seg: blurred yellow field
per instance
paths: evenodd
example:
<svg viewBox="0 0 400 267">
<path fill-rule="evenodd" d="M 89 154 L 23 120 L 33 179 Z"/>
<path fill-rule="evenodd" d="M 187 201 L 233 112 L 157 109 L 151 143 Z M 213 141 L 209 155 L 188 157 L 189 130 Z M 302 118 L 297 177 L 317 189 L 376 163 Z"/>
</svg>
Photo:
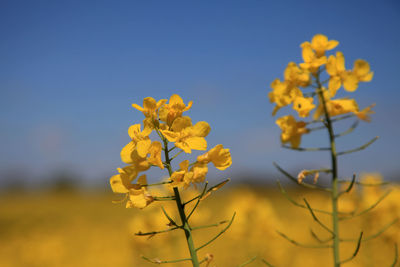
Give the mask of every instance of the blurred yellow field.
<svg viewBox="0 0 400 267">
<path fill-rule="evenodd" d="M 150 266 L 154 265 L 140 258 L 141 254 L 151 259 L 170 260 L 188 256 L 188 250 L 181 231 L 173 231 L 166 234 L 159 234 L 150 238 L 135 236 L 135 232 L 167 229 L 167 219 L 162 215 L 159 202 L 155 203 L 142 210 L 134 209 L 125 209 L 124 205 L 111 203 L 115 195 L 100 193 L 56 193 L 11 193 L 2 195 L 0 199 L 0 266 Z M 249 266 L 263 266 L 260 259 L 265 259 L 276 266 L 331 266 L 331 252 L 327 249 L 308 249 L 299 247 L 289 242 L 277 234 L 276 230 L 283 232 L 289 237 L 304 244 L 318 244 L 317 240 L 309 233 L 311 229 L 319 236 L 323 238 L 328 236 L 321 227 L 314 222 L 308 211 L 294 206 L 282 196 L 277 188 L 266 188 L 243 186 L 223 188 L 203 201 L 191 221 L 191 227 L 219 222 L 230 218 L 235 211 L 237 214 L 232 226 L 215 242 L 199 251 L 200 258 L 209 253 L 215 257 L 209 266 L 237 266 L 253 257 L 257 257 Z M 346 239 L 357 239 L 359 229 L 363 229 L 365 239 L 400 216 L 400 188 L 392 186 L 394 190 L 387 198 L 369 213 L 341 224 L 341 236 Z M 362 243 L 360 251 L 356 258 L 345 266 L 389 266 L 394 258 L 394 243 L 400 241 L 400 222 L 395 222 L 381 236 Z M 355 192 L 341 202 L 341 210 L 353 210 L 358 205 L 362 206 L 375 201 L 384 193 L 385 189 L 369 189 L 368 193 L 364 191 Z M 330 205 L 329 198 L 321 193 L 292 189 L 287 191 L 297 202 L 306 197 L 314 209 L 329 209 Z M 219 227 L 194 231 L 195 243 L 200 245 L 226 225 L 222 223 Z M 341 254 L 345 258 L 351 256 L 356 244 L 352 242 L 343 242 Z M 165 266 L 190 266 L 191 262 L 170 264 Z M 329 224 L 328 218 L 319 215 L 319 218 Z"/>
</svg>

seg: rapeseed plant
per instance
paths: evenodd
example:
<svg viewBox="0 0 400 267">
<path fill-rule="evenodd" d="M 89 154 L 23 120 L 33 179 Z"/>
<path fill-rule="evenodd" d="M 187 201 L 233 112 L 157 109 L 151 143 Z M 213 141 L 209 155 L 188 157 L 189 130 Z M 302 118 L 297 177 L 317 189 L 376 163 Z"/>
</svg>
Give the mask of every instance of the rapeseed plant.
<svg viewBox="0 0 400 267">
<path fill-rule="evenodd" d="M 208 164 L 212 163 L 218 170 L 224 170 L 232 164 L 230 150 L 219 144 L 205 153 L 198 156 L 195 161 L 191 162 L 187 159 L 180 162 L 178 169 L 174 169 L 172 162 L 178 158 L 182 153 L 189 154 L 196 150 L 203 151 L 207 150 L 207 143 L 206 138 L 211 129 L 207 122 L 201 121 L 193 124 L 191 118 L 182 114 L 192 108 L 192 100 L 186 105 L 180 96 L 175 94 L 170 97 L 169 101 L 165 99 L 157 101 L 151 97 L 143 99 L 143 107 L 137 104 L 131 105 L 136 109 L 142 112 L 145 117 L 142 124 L 135 124 L 129 127 L 128 134 L 131 140 L 121 151 L 121 160 L 129 166 L 118 168 L 118 174 L 111 177 L 110 182 L 113 192 L 126 195 L 120 202 L 126 202 L 126 207 L 142 209 L 157 201 L 174 201 L 176 205 L 176 210 L 179 215 L 180 223 L 173 218 L 162 205 L 162 211 L 168 222 L 164 224 L 164 229 L 146 232 L 138 231 L 137 235 L 150 237 L 159 234 L 175 230 L 183 230 L 191 257 L 181 259 L 171 260 L 150 259 L 143 256 L 143 259 L 156 264 L 167 263 L 175 263 L 183 261 L 191 261 L 193 266 L 198 266 L 203 262 L 209 264 L 214 257 L 208 252 L 201 261 L 198 257 L 198 251 L 211 243 L 228 229 L 232 223 L 235 216 L 235 213 L 230 220 L 208 225 L 194 227 L 188 222 L 199 204 L 203 200 L 212 192 L 220 188 L 230 180 L 228 179 L 210 188 L 205 180 L 208 172 Z M 220 225 L 227 224 L 216 236 L 203 244 L 196 247 L 193 238 L 192 231 Z M 156 167 L 162 170 L 166 169 L 168 173 L 168 178 L 152 184 L 148 183 L 146 174 L 140 174 L 152 167 Z M 198 183 L 205 183 L 201 193 L 185 201 L 183 197 L 186 189 L 193 185 L 195 188 Z M 162 190 L 150 191 L 149 187 L 167 187 L 162 196 Z M 149 138 L 153 131 L 159 137 L 159 141 Z"/>
<path fill-rule="evenodd" d="M 375 113 L 371 110 L 374 105 L 367 106 L 361 111 L 356 100 L 349 97 L 336 98 L 337 94 L 341 88 L 350 93 L 356 91 L 361 82 L 368 82 L 372 80 L 373 74 L 367 61 L 360 59 L 355 61 L 352 69 L 346 69 L 344 56 L 342 52 L 337 52 L 328 56 L 327 52 L 336 48 L 340 42 L 334 40 L 330 40 L 324 35 L 317 33 L 310 42 L 301 43 L 303 63 L 297 64 L 291 61 L 285 69 L 283 81 L 276 79 L 271 83 L 272 91 L 268 93 L 270 102 L 276 104 L 271 115 L 275 116 L 280 109 L 291 104 L 293 109 L 301 120 L 296 119 L 294 115 L 286 115 L 277 119 L 276 123 L 282 130 L 281 139 L 284 148 L 300 151 L 329 151 L 332 165 L 327 169 L 302 170 L 296 177 L 290 174 L 275 163 L 279 171 L 292 180 L 305 187 L 325 191 L 331 196 L 331 211 L 316 209 L 312 208 L 313 204 L 304 199 L 304 203 L 298 203 L 290 197 L 278 182 L 281 191 L 294 205 L 307 209 L 315 221 L 330 234 L 330 238 L 323 240 L 312 231 L 312 235 L 319 244 L 302 244 L 290 238 L 285 234 L 277 232 L 283 237 L 296 245 L 314 248 L 332 248 L 333 260 L 335 267 L 352 260 L 358 253 L 362 242 L 377 236 L 384 231 L 378 231 L 379 234 L 364 238 L 362 230 L 357 239 L 345 240 L 341 238 L 339 230 L 339 222 L 365 214 L 379 204 L 387 194 L 377 198 L 361 211 L 354 210 L 346 212 L 339 209 L 339 198 L 350 193 L 354 185 L 368 185 L 363 182 L 357 182 L 355 174 L 350 181 L 340 180 L 338 176 L 338 156 L 344 155 L 362 150 L 370 145 L 378 139 L 378 136 L 359 147 L 345 151 L 337 151 L 336 144 L 337 139 L 352 132 L 358 124 L 358 120 L 370 122 L 370 114 Z M 313 148 L 305 148 L 300 146 L 302 137 L 318 130 L 327 130 L 330 146 Z M 340 257 L 340 242 L 354 241 L 356 245 L 353 253 L 346 258 Z M 337 133 L 334 126 L 335 122 L 353 118 L 357 119 L 345 132 Z M 324 187 L 317 184 L 321 172 L 331 174 L 330 187 Z M 322 222 L 316 214 L 320 213 L 330 215 L 332 224 L 329 226 Z M 314 183 L 305 182 L 308 176 L 314 176 Z M 348 186 L 342 190 L 338 187 L 341 182 Z M 397 260 L 397 248 L 396 252 L 395 263 Z M 389 224 L 390 227 L 397 219 Z M 314 111 L 312 116 L 309 114 Z"/>
</svg>

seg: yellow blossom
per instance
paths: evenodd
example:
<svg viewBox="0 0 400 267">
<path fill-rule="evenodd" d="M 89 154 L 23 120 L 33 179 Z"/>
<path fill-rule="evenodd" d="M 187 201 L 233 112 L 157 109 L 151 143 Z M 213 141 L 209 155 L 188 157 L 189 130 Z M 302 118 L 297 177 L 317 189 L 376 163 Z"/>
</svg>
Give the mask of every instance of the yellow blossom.
<svg viewBox="0 0 400 267">
<path fill-rule="evenodd" d="M 301 121 L 297 122 L 293 116 L 292 115 L 288 115 L 277 119 L 276 124 L 282 129 L 281 138 L 282 143 L 285 143 L 290 142 L 292 147 L 296 148 L 300 145 L 301 141 L 301 136 L 309 132 L 309 131 L 306 127 L 305 129 L 306 123 Z"/>
<path fill-rule="evenodd" d="M 138 172 L 133 166 L 129 166 L 122 169 L 118 169 L 119 174 L 111 177 L 110 180 L 111 187 L 114 193 L 119 193 L 126 194 L 129 198 L 126 204 L 126 208 L 132 207 L 143 208 L 150 204 L 154 199 L 147 191 L 144 185 L 148 184 L 147 183 L 145 174 L 138 178 L 137 184 L 130 183 L 136 178 Z"/>
<path fill-rule="evenodd" d="M 182 186 L 185 188 L 187 188 L 192 180 L 194 173 L 191 171 L 189 171 L 189 162 L 188 160 L 184 160 L 179 164 L 180 168 L 180 170 L 173 172 L 170 178 L 173 182 L 171 184 L 172 187 L 178 186 Z"/>
<path fill-rule="evenodd" d="M 371 121 L 370 114 L 374 114 L 375 112 L 371 109 L 376 105 L 374 104 L 373 104 L 369 106 L 360 111 L 355 113 L 358 118 L 367 122 L 369 122 Z"/>
<path fill-rule="evenodd" d="M 117 169 L 119 173 L 120 174 L 115 175 L 110 178 L 110 184 L 112 189 L 114 193 L 128 193 L 129 190 L 132 186 L 131 182 L 136 178 L 138 173 L 137 169 L 134 168 L 134 166 L 128 166 L 124 168 L 119 168 Z"/>
<path fill-rule="evenodd" d="M 299 88 L 294 86 L 290 86 L 288 82 L 286 81 L 282 82 L 278 79 L 275 79 L 270 85 L 273 90 L 268 94 L 270 102 L 276 104 L 273 111 L 272 115 L 274 116 L 276 113 L 280 108 L 285 106 L 291 104 L 296 97 L 303 96 L 302 92 Z"/>
<path fill-rule="evenodd" d="M 144 208 L 154 201 L 154 198 L 149 194 L 144 185 L 147 185 L 146 175 L 142 175 L 142 176 L 138 178 L 138 183 L 133 185 L 132 186 L 129 190 L 129 199 L 126 204 L 127 209 L 128 208 L 132 208 L 134 207 L 142 209 Z"/>
<path fill-rule="evenodd" d="M 336 52 L 336 57 L 333 55 L 329 56 L 326 66 L 327 72 L 330 76 L 328 87 L 331 93 L 332 97 L 336 95 L 337 90 L 343 85 L 344 89 L 347 91 L 353 91 L 357 89 L 358 83 L 357 77 L 349 71 L 345 69 L 345 60 L 342 52 Z"/>
<path fill-rule="evenodd" d="M 338 41 L 334 40 L 328 40 L 328 39 L 325 35 L 321 34 L 316 34 L 312 39 L 311 44 L 311 48 L 315 51 L 317 56 L 320 57 L 324 56 L 325 55 L 325 51 L 334 49 L 339 43 Z"/>
<path fill-rule="evenodd" d="M 153 141 L 149 149 L 150 156 L 147 159 L 149 163 L 157 166 L 161 169 L 164 169 L 164 165 L 163 165 L 161 157 L 162 147 L 161 143 L 157 141 Z"/>
<path fill-rule="evenodd" d="M 326 56 L 318 57 L 315 52 L 314 52 L 310 43 L 309 42 L 305 42 L 301 44 L 302 50 L 302 55 L 304 62 L 299 64 L 302 69 L 308 70 L 312 73 L 315 73 L 318 69 L 322 65 L 326 64 L 327 60 Z"/>
<path fill-rule="evenodd" d="M 175 120 L 171 127 L 172 131 L 170 130 L 161 130 L 161 132 L 170 142 L 174 142 L 176 147 L 180 148 L 186 153 L 191 153 L 191 149 L 198 150 L 207 150 L 207 142 L 204 137 L 206 137 L 210 131 L 210 127 L 208 123 L 203 121 L 199 122 L 192 126 L 190 118 L 186 117 L 182 117 Z"/>
<path fill-rule="evenodd" d="M 188 105 L 185 105 L 182 99 L 179 95 L 175 94 L 170 97 L 169 102 L 169 103 L 162 106 L 159 111 L 159 116 L 160 120 L 165 122 L 168 124 L 167 125 L 171 126 L 174 120 L 182 115 L 183 112 L 188 110 L 190 109 L 192 105 L 192 101 L 189 102 Z"/>
<path fill-rule="evenodd" d="M 310 72 L 306 70 L 299 68 L 296 63 L 290 61 L 284 72 L 284 79 L 292 86 L 298 86 L 305 87 L 309 85 L 311 81 L 310 78 Z"/>
<path fill-rule="evenodd" d="M 345 69 L 345 60 L 343 54 L 340 52 L 336 52 L 336 57 L 332 55 L 328 58 L 328 61 L 326 65 L 326 70 L 330 76 L 329 83 L 328 87 L 331 92 L 331 95 L 334 96 L 336 92 L 342 85 L 346 91 L 352 92 L 356 90 L 360 81 L 365 82 L 370 82 L 373 76 L 373 72 L 370 72 L 370 66 L 366 61 L 359 59 L 354 62 L 354 66 L 352 71 Z"/>
<path fill-rule="evenodd" d="M 196 162 L 190 170 L 193 173 L 192 182 L 195 183 L 203 182 L 205 179 L 208 172 L 208 168 L 207 163 L 200 162 Z"/>
<path fill-rule="evenodd" d="M 332 117 L 349 113 L 352 113 L 357 114 L 359 111 L 358 105 L 356 101 L 357 100 L 346 98 L 337 99 L 331 100 L 330 97 L 330 92 L 325 89 L 323 89 L 323 93 L 325 100 L 326 107 L 328 114 Z M 322 100 L 323 99 L 319 98 L 319 103 L 320 103 L 315 112 L 313 116 L 315 120 L 316 119 L 317 119 L 324 114 L 324 110 Z"/>
<path fill-rule="evenodd" d="M 372 80 L 373 76 L 373 72 L 370 71 L 370 67 L 368 62 L 364 60 L 359 59 L 354 62 L 352 73 L 357 77 L 358 81 L 364 82 L 368 82 Z"/>
<path fill-rule="evenodd" d="M 121 157 L 122 161 L 129 164 L 133 162 L 134 157 L 135 159 L 135 154 L 142 158 L 146 157 L 149 150 L 151 143 L 151 139 L 150 141 L 149 135 L 152 129 L 146 128 L 141 132 L 141 124 L 136 124 L 129 127 L 128 132 L 129 136 L 130 136 L 132 141 L 125 146 L 121 151 Z"/>
<path fill-rule="evenodd" d="M 296 97 L 293 103 L 293 109 L 297 111 L 300 117 L 306 117 L 308 116 L 310 111 L 315 108 L 315 105 L 313 103 L 313 97 L 307 97 L 309 98 L 301 97 Z"/>
<path fill-rule="evenodd" d="M 211 149 L 207 152 L 204 154 L 197 157 L 197 161 L 203 163 L 207 163 L 212 162 L 216 168 L 220 170 L 224 170 L 229 167 L 232 163 L 231 155 L 229 149 L 225 149 L 224 150 L 223 145 L 219 144 L 218 145 Z"/>
<path fill-rule="evenodd" d="M 156 102 L 156 101 L 154 98 L 150 97 L 146 97 L 143 101 L 143 107 L 142 107 L 137 104 L 132 104 L 132 107 L 135 108 L 140 111 L 143 112 L 144 115 L 147 119 L 149 117 L 154 119 L 157 118 L 157 111 L 162 105 L 166 103 L 167 100 L 166 99 L 162 99 Z"/>
</svg>

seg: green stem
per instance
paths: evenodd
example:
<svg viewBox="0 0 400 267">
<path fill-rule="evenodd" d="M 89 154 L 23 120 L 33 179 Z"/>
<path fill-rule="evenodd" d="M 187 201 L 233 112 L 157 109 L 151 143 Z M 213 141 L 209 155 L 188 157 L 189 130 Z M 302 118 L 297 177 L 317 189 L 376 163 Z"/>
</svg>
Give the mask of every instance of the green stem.
<svg viewBox="0 0 400 267">
<path fill-rule="evenodd" d="M 319 77 L 320 71 L 316 75 L 316 80 L 318 87 L 317 91 L 320 97 L 323 106 L 325 117 L 326 125 L 329 135 L 330 142 L 330 146 L 332 178 L 331 190 L 332 206 L 332 214 L 333 234 L 334 232 L 333 241 L 333 247 L 334 267 L 340 267 L 339 245 L 340 241 L 339 236 L 339 228 L 338 205 L 338 194 L 339 196 L 338 187 L 338 177 L 337 156 L 335 140 L 335 135 L 333 129 L 333 124 L 328 112 L 327 105 L 326 101 L 323 95 L 322 84 Z"/>
<path fill-rule="evenodd" d="M 193 267 L 199 267 L 200 265 L 197 255 L 196 249 L 194 245 L 191 229 L 188 222 L 184 209 L 184 205 L 182 201 L 179 193 L 179 189 L 177 187 L 173 187 L 174 195 L 175 195 L 175 199 L 179 213 L 180 218 L 182 223 L 182 229 L 184 230 L 186 238 L 187 243 L 191 257 L 191 259 Z M 172 175 L 171 158 L 169 157 L 168 144 L 168 140 L 166 140 L 163 136 L 162 139 L 164 144 L 165 162 L 170 176 Z"/>
</svg>

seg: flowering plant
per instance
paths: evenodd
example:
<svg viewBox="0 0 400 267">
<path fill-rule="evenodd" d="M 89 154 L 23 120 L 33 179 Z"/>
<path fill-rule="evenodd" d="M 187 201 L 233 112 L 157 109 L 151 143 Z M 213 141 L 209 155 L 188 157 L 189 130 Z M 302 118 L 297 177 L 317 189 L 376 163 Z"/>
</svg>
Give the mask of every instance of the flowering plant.
<svg viewBox="0 0 400 267">
<path fill-rule="evenodd" d="M 121 160 L 129 166 L 118 168 L 118 173 L 110 178 L 110 182 L 113 192 L 126 195 L 121 202 L 126 201 L 126 208 L 144 208 L 156 201 L 175 201 L 181 223 L 176 222 L 162 207 L 163 212 L 169 222 L 167 229 L 145 233 L 139 231 L 136 235 L 149 236 L 179 229 L 184 232 L 190 254 L 190 258 L 166 261 L 154 260 L 142 257 L 147 260 L 154 263 L 169 263 L 190 260 L 194 266 L 198 266 L 202 262 L 210 262 L 213 258 L 211 254 L 207 254 L 204 259 L 200 261 L 197 254 L 198 250 L 208 245 L 228 229 L 232 223 L 235 215 L 230 220 L 211 225 L 196 227 L 198 229 L 216 226 L 227 223 L 226 227 L 214 238 L 202 245 L 195 247 L 192 234 L 193 228 L 189 223 L 189 219 L 200 203 L 212 192 L 220 188 L 230 180 L 228 179 L 210 188 L 205 180 L 208 172 L 208 166 L 211 162 L 217 169 L 224 170 L 232 164 L 230 151 L 219 144 L 203 154 L 199 155 L 195 161 L 191 163 L 188 159 L 179 162 L 179 169 L 174 170 L 172 162 L 182 154 L 190 154 L 195 150 L 203 151 L 207 150 L 207 143 L 206 138 L 211 129 L 207 122 L 201 121 L 193 124 L 191 118 L 182 114 L 191 108 L 192 100 L 186 105 L 179 95 L 172 95 L 168 101 L 164 99 L 157 101 L 151 97 L 143 99 L 143 107 L 136 104 L 131 105 L 144 114 L 143 126 L 139 124 L 135 124 L 129 127 L 128 134 L 131 140 L 121 151 Z M 138 175 L 152 167 L 168 170 L 168 179 L 151 184 L 148 183 L 146 175 Z M 189 187 L 204 182 L 204 187 L 200 194 L 190 200 L 184 201 L 181 195 L 183 191 Z M 149 190 L 149 186 L 167 186 L 171 195 L 163 196 L 156 195 Z M 150 137 L 154 132 L 160 141 L 154 140 Z"/>
<path fill-rule="evenodd" d="M 282 130 L 280 138 L 284 148 L 300 151 L 329 151 L 332 165 L 327 169 L 321 169 L 303 170 L 295 177 L 275 163 L 277 169 L 290 179 L 305 187 L 322 190 L 329 193 L 331 200 L 332 207 L 331 211 L 321 210 L 312 208 L 309 202 L 305 198 L 303 203 L 299 203 L 292 199 L 278 182 L 281 192 L 296 206 L 307 209 L 315 221 L 330 234 L 330 238 L 324 240 L 312 232 L 313 237 L 318 241 L 318 245 L 301 244 L 278 231 L 280 235 L 296 245 L 310 247 L 332 248 L 334 264 L 336 267 L 351 260 L 356 256 L 363 241 L 371 239 L 371 237 L 363 237 L 362 231 L 358 238 L 353 240 L 356 244 L 354 253 L 346 259 L 341 259 L 339 253 L 339 247 L 342 240 L 339 233 L 339 221 L 353 218 L 362 215 L 376 206 L 382 199 L 361 211 L 341 212 L 338 207 L 340 196 L 350 192 L 354 184 L 365 185 L 361 182 L 357 182 L 355 174 L 350 181 L 338 179 L 338 156 L 344 155 L 362 150 L 376 141 L 378 136 L 368 142 L 356 148 L 343 151 L 336 151 L 336 139 L 353 132 L 360 120 L 369 122 L 372 111 L 373 104 L 364 108 L 360 109 L 356 100 L 349 97 L 337 97 L 338 93 L 355 92 L 361 82 L 370 82 L 373 77 L 369 64 L 365 60 L 359 59 L 355 61 L 352 69 L 346 69 L 344 56 L 342 52 L 337 52 L 328 56 L 327 52 L 337 47 L 339 42 L 335 40 L 330 40 L 324 35 L 317 33 L 310 42 L 301 43 L 303 63 L 297 64 L 291 61 L 285 69 L 283 81 L 276 79 L 271 83 L 272 91 L 268 93 L 270 102 L 276 104 L 272 113 L 274 117 L 282 108 L 290 104 L 301 120 L 290 114 L 277 119 L 276 123 Z M 329 147 L 310 148 L 300 147 L 303 136 L 319 130 L 326 130 L 329 138 Z M 335 132 L 334 126 L 335 122 L 353 118 L 357 119 L 347 130 L 339 133 Z M 321 172 L 331 174 L 330 187 L 324 187 L 317 184 Z M 327 225 L 316 215 L 319 213 L 331 215 L 332 226 Z M 314 183 L 309 183 L 304 180 L 310 175 L 314 175 Z M 341 192 L 339 188 L 339 183 L 347 183 L 348 187 Z M 339 91 L 342 86 L 345 92 Z"/>
</svg>

